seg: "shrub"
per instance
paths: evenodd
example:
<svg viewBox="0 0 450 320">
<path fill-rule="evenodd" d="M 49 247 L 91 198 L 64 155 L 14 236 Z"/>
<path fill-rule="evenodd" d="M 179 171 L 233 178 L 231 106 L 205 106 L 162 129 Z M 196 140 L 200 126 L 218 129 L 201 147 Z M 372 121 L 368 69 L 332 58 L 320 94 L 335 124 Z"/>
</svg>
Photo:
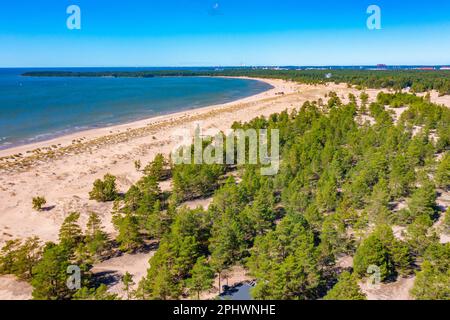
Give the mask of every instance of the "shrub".
<svg viewBox="0 0 450 320">
<path fill-rule="evenodd" d="M 324 298 L 324 300 L 367 300 L 366 296 L 361 290 L 357 282 L 357 279 L 348 272 L 343 272 L 340 276 L 338 281 L 334 287 L 330 290 Z"/>
<path fill-rule="evenodd" d="M 110 174 L 106 174 L 103 181 L 98 178 L 94 183 L 93 190 L 89 194 L 91 200 L 96 200 L 100 202 L 112 201 L 116 199 L 118 195 L 116 188 L 116 177 Z"/>
<path fill-rule="evenodd" d="M 32 205 L 34 210 L 38 211 L 42 211 L 43 206 L 47 203 L 45 198 L 43 197 L 37 196 L 39 197 L 34 197 L 32 200 Z"/>
</svg>

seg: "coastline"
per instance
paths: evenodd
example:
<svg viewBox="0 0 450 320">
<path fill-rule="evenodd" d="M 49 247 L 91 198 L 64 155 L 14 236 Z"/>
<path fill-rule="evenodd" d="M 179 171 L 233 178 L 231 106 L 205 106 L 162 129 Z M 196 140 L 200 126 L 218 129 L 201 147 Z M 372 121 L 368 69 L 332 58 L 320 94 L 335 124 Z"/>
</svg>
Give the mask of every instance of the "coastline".
<svg viewBox="0 0 450 320">
<path fill-rule="evenodd" d="M 56 136 L 48 139 L 9 147 L 4 149 L 0 149 L 0 158 L 7 157 L 18 154 L 23 154 L 28 151 L 56 146 L 61 147 L 68 146 L 75 140 L 86 140 L 93 139 L 112 134 L 147 126 L 149 126 L 170 120 L 174 120 L 192 115 L 197 112 L 202 113 L 214 110 L 219 110 L 235 104 L 252 102 L 273 94 L 273 91 L 278 92 L 277 90 L 280 86 L 280 82 L 285 82 L 281 80 L 243 77 L 220 77 L 218 78 L 241 79 L 252 80 L 266 83 L 272 87 L 265 91 L 259 93 L 225 103 L 211 105 L 158 115 L 148 117 L 141 119 L 128 122 L 95 128 L 86 129 Z"/>
<path fill-rule="evenodd" d="M 256 94 L 252 94 L 223 103 L 206 105 L 198 107 L 192 107 L 176 111 L 161 112 L 154 115 L 138 117 L 136 119 L 121 121 L 120 120 L 113 124 L 101 124 L 79 129 L 75 128 L 65 130 L 53 133 L 43 133 L 38 135 L 47 137 L 23 143 L 14 143 L 7 147 L 3 146 L 0 149 L 0 158 L 16 154 L 23 153 L 30 150 L 47 147 L 60 144 L 67 144 L 68 141 L 77 140 L 83 137 L 89 138 L 93 138 L 109 134 L 111 131 L 116 132 L 125 128 L 135 128 L 141 126 L 149 125 L 156 121 L 165 120 L 169 116 L 177 117 L 198 110 L 221 107 L 236 103 L 245 102 L 249 99 L 258 98 L 258 96 L 275 88 L 267 79 L 261 79 L 245 77 L 230 77 L 220 76 L 216 77 L 208 76 L 197 76 L 200 78 L 214 78 L 237 79 L 243 79 L 261 82 L 271 86 L 271 88 Z"/>
</svg>

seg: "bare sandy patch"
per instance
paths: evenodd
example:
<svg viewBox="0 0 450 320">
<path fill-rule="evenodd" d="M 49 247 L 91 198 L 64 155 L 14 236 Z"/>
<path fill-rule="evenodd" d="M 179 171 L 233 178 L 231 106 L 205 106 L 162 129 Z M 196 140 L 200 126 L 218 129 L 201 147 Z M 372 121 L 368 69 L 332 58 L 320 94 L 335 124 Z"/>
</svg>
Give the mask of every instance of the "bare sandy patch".
<svg viewBox="0 0 450 320">
<path fill-rule="evenodd" d="M 366 282 L 360 283 L 361 290 L 367 295 L 367 300 L 413 300 L 410 294 L 410 290 L 413 288 L 415 277 L 403 278 L 403 277 L 392 283 L 383 283 L 375 286 L 371 285 Z"/>
<path fill-rule="evenodd" d="M 123 254 L 122 256 L 110 259 L 98 264 L 95 264 L 92 270 L 91 270 L 96 277 L 100 278 L 102 283 L 107 284 L 109 292 L 117 294 L 122 298 L 126 298 L 126 293 L 123 288 L 122 277 L 127 272 L 133 276 L 133 280 L 136 284 L 132 287 L 133 291 L 137 288 L 139 281 L 145 277 L 149 266 L 149 261 L 153 256 L 157 250 L 152 250 L 148 252 L 132 254 Z"/>
<path fill-rule="evenodd" d="M 16 277 L 9 275 L 0 276 L 0 300 L 28 300 L 32 299 L 32 289 L 31 285 L 26 282 L 18 280 Z"/>
</svg>

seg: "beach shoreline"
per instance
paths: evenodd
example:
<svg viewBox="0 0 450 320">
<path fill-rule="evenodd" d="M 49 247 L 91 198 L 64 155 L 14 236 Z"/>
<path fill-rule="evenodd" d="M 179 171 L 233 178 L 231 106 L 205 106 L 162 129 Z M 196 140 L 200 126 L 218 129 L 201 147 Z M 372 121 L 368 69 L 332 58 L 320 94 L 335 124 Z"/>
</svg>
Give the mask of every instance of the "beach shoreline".
<svg viewBox="0 0 450 320">
<path fill-rule="evenodd" d="M 179 111 L 171 112 L 144 117 L 140 119 L 109 125 L 107 125 L 78 130 L 74 130 L 71 132 L 53 135 L 49 133 L 43 134 L 41 135 L 47 135 L 50 137 L 35 142 L 15 144 L 7 147 L 0 148 L 0 158 L 22 153 L 27 151 L 61 144 L 63 145 L 82 138 L 96 138 L 101 136 L 110 134 L 111 131 L 116 132 L 122 130 L 131 128 L 132 129 L 153 124 L 154 122 L 163 121 L 171 117 L 175 118 L 178 117 L 183 116 L 194 111 L 208 111 L 216 108 L 225 107 L 231 104 L 248 102 L 255 99 L 259 99 L 260 95 L 271 91 L 275 88 L 271 79 L 266 79 L 243 77 L 230 77 L 220 76 L 215 78 L 242 79 L 263 82 L 271 86 L 268 90 L 224 103 L 191 108 Z M 210 76 L 198 76 L 203 77 L 214 78 Z"/>
</svg>

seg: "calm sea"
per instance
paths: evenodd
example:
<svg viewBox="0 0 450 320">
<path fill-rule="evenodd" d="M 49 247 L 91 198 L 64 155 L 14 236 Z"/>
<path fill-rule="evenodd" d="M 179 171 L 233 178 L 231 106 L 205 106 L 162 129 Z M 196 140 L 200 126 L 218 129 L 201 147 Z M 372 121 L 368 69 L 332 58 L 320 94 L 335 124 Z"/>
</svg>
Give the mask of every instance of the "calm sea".
<svg viewBox="0 0 450 320">
<path fill-rule="evenodd" d="M 272 88 L 267 84 L 252 80 L 194 77 L 144 78 L 43 78 L 21 77 L 22 73 L 36 69 L 0 69 L 0 149 L 44 140 L 81 130 L 129 122 L 153 116 L 228 102 L 256 94 Z M 100 69 L 82 69 L 82 71 L 97 71 Z M 70 71 L 80 71 L 80 69 L 63 69 Z"/>
</svg>

